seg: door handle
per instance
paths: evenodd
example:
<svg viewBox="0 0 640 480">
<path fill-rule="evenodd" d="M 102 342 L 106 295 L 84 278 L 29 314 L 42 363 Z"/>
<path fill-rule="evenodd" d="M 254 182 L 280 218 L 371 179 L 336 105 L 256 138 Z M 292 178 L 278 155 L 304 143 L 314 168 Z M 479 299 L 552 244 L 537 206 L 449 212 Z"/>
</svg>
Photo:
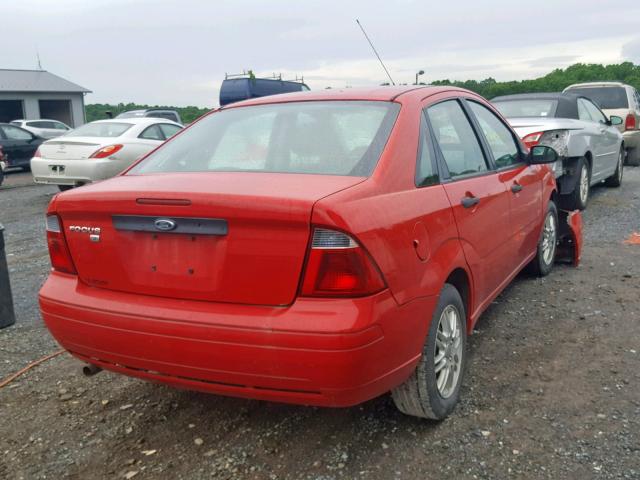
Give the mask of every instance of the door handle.
<svg viewBox="0 0 640 480">
<path fill-rule="evenodd" d="M 522 191 L 523 188 L 522 185 L 518 184 L 519 183 L 515 183 L 511 186 L 511 190 L 513 193 L 517 193 L 521 191 Z"/>
<path fill-rule="evenodd" d="M 463 198 L 462 197 L 461 203 L 464 208 L 470 208 L 476 205 L 480 202 L 480 199 L 476 197 L 471 196 L 471 197 L 467 196 Z"/>
</svg>

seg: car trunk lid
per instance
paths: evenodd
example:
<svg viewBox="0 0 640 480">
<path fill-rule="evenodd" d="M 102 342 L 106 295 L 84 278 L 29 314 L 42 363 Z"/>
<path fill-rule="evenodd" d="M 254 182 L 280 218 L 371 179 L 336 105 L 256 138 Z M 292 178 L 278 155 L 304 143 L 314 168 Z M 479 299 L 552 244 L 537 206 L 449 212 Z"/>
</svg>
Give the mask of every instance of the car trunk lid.
<svg viewBox="0 0 640 480">
<path fill-rule="evenodd" d="M 90 157 L 95 152 L 104 145 L 104 139 L 100 139 L 88 137 L 75 137 L 72 139 L 65 139 L 49 140 L 40 145 L 40 154 L 42 158 L 54 160 L 63 160 L 86 159 Z M 117 143 L 117 139 L 112 139 L 113 143 Z"/>
<path fill-rule="evenodd" d="M 70 252 L 81 280 L 94 287 L 171 298 L 262 305 L 288 305 L 295 299 L 305 258 L 310 231 L 311 212 L 315 201 L 363 181 L 362 177 L 293 174 L 231 173 L 226 172 L 124 176 L 65 193 L 57 199 L 56 210 L 62 221 Z"/>
</svg>

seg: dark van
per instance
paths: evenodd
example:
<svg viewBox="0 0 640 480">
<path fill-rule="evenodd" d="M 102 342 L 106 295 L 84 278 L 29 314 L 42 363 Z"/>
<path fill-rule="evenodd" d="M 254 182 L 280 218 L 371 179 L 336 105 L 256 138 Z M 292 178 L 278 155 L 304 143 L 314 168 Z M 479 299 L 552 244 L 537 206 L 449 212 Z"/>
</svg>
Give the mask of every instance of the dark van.
<svg viewBox="0 0 640 480">
<path fill-rule="evenodd" d="M 219 101 L 220 106 L 247 99 L 266 96 L 293 92 L 308 91 L 309 87 L 305 83 L 294 81 L 287 81 L 279 79 L 272 79 L 250 77 L 232 78 L 227 77 L 223 82 L 220 90 Z"/>
</svg>

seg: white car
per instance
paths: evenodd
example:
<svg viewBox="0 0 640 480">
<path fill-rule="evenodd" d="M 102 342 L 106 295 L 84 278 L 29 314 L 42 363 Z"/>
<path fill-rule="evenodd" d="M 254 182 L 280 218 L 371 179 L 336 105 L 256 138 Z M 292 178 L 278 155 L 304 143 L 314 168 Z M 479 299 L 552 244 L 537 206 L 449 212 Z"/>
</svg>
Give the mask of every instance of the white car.
<svg viewBox="0 0 640 480">
<path fill-rule="evenodd" d="M 31 170 L 36 183 L 59 185 L 60 190 L 65 190 L 88 183 L 113 177 L 125 169 L 138 159 L 184 128 L 180 124 L 160 118 L 131 118 L 94 121 L 80 127 L 61 138 L 46 141 L 39 147 L 31 161 Z"/>
<path fill-rule="evenodd" d="M 9 123 L 27 130 L 40 137 L 49 139 L 58 137 L 72 131 L 73 129 L 60 121 L 47 119 L 25 120 L 19 119 L 21 120 L 14 120 Z"/>
</svg>

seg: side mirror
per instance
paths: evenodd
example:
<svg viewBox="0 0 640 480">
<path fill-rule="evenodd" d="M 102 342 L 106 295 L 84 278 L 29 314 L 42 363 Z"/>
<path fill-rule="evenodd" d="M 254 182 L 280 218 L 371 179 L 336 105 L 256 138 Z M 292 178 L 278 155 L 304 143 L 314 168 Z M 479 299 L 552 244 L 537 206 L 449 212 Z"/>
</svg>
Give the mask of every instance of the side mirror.
<svg viewBox="0 0 640 480">
<path fill-rule="evenodd" d="M 620 117 L 615 115 L 611 115 L 609 118 L 609 124 L 613 126 L 621 125 L 623 123 L 623 119 Z"/>
<path fill-rule="evenodd" d="M 528 157 L 528 164 L 548 164 L 556 162 L 559 158 L 558 153 L 552 148 L 548 146 L 535 146 L 530 149 Z"/>
</svg>

